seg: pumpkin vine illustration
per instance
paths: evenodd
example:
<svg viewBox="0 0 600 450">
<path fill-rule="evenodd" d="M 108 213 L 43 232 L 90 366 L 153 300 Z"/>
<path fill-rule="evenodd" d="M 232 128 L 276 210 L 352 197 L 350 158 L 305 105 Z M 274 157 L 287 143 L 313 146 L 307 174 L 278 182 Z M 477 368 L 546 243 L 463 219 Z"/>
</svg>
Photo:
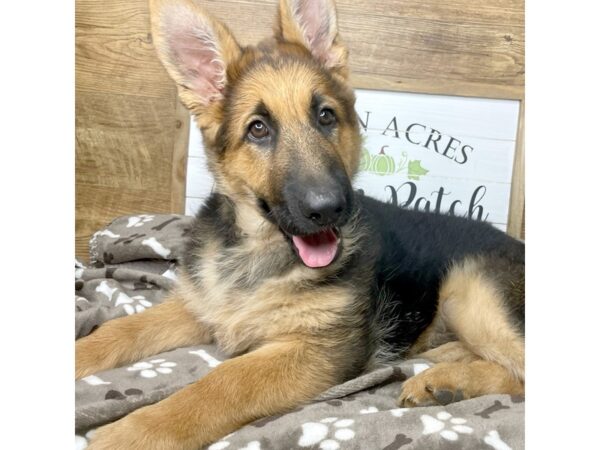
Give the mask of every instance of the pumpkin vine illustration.
<svg viewBox="0 0 600 450">
<path fill-rule="evenodd" d="M 389 146 L 385 145 L 381 147 L 379 154 L 373 156 L 371 160 L 370 171 L 375 173 L 379 175 L 387 175 L 395 173 L 395 162 L 393 157 L 385 154 L 384 149 Z"/>
<path fill-rule="evenodd" d="M 388 145 L 382 146 L 377 154 L 373 155 L 369 152 L 363 140 L 359 170 L 379 175 L 380 176 L 391 175 L 401 173 L 405 173 L 410 180 L 419 180 L 421 176 L 425 175 L 430 171 L 421 166 L 421 160 L 409 160 L 407 152 L 403 151 L 399 159 L 395 159 L 390 155 L 386 154 L 385 149 L 389 147 Z"/>
</svg>

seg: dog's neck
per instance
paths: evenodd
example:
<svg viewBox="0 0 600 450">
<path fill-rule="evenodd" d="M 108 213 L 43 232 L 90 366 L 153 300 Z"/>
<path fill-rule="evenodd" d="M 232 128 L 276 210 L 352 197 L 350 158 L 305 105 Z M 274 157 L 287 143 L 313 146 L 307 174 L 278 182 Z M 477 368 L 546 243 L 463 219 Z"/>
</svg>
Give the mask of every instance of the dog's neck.
<svg viewBox="0 0 600 450">
<path fill-rule="evenodd" d="M 252 195 L 228 195 L 227 191 L 217 189 L 213 194 L 219 197 L 218 217 L 219 228 L 227 230 L 227 234 L 238 239 L 255 242 L 257 246 L 263 245 L 267 245 L 279 242 L 284 242 L 284 237 L 277 226 L 266 218 L 257 201 Z"/>
</svg>

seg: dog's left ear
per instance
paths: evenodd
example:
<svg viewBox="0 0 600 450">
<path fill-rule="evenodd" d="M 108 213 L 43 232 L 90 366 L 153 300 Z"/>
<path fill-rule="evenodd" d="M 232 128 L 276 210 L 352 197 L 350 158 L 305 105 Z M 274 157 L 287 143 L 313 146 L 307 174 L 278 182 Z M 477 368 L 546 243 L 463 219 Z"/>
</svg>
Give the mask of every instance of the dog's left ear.
<svg viewBox="0 0 600 450">
<path fill-rule="evenodd" d="M 348 56 L 348 50 L 341 42 L 338 34 L 335 4 L 333 0 L 280 0 L 277 19 L 275 26 L 275 37 L 279 40 L 299 44 L 308 49 L 316 60 L 329 69 L 347 78 L 348 74 L 347 64 Z"/>
</svg>

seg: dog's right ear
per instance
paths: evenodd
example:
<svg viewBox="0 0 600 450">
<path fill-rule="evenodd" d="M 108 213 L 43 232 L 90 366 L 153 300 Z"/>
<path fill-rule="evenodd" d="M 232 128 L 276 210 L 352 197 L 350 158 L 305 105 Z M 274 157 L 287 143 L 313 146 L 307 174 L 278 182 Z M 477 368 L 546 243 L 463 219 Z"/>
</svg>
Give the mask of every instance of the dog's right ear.
<svg viewBox="0 0 600 450">
<path fill-rule="evenodd" d="M 195 112 L 223 98 L 223 93 L 227 80 L 227 67 L 241 56 L 241 49 L 231 32 L 220 22 L 213 18 L 191 0 L 150 0 L 151 21 L 153 38 L 159 57 L 169 74 L 177 84 L 179 95 L 185 106 Z"/>
</svg>

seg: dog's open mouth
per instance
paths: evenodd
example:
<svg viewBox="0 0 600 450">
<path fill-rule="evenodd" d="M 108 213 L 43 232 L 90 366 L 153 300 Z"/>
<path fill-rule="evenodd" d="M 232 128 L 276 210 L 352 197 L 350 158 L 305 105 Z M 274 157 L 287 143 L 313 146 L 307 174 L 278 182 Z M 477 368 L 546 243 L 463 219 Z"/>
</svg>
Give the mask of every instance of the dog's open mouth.
<svg viewBox="0 0 600 450">
<path fill-rule="evenodd" d="M 302 262 L 308 267 L 313 268 L 319 268 L 328 266 L 333 262 L 338 252 L 340 242 L 339 233 L 336 228 L 329 228 L 313 234 L 301 236 L 297 235 L 292 235 L 292 241 Z"/>
<path fill-rule="evenodd" d="M 279 226 L 280 231 L 288 239 L 301 260 L 307 267 L 314 268 L 320 268 L 328 266 L 336 259 L 341 247 L 341 235 L 340 230 L 336 227 L 327 228 L 312 234 L 295 235 L 283 227 Z M 273 223 L 277 223 L 271 208 L 265 200 L 259 198 L 259 205 L 268 219 Z"/>
</svg>

